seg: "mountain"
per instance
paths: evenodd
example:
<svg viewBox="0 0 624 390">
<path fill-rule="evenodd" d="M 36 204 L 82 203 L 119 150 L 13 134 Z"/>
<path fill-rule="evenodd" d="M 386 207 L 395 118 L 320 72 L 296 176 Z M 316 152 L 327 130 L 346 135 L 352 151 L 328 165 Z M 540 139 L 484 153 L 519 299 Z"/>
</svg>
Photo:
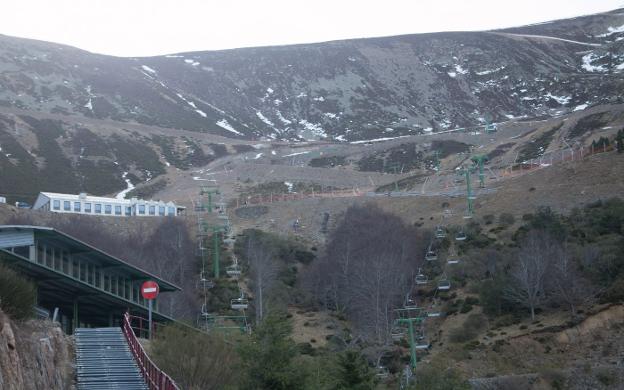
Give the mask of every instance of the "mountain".
<svg viewBox="0 0 624 390">
<path fill-rule="evenodd" d="M 93 54 L 67 46 L 2 36 L 0 40 L 0 105 L 30 110 L 124 121 L 246 138 L 298 139 L 325 138 L 356 140 L 387 133 L 398 134 L 414 133 L 427 128 L 437 130 L 483 123 L 487 117 L 496 122 L 512 117 L 547 115 L 585 105 L 619 101 L 624 67 L 624 9 L 601 14 L 497 31 L 437 33 L 341 41 L 313 44 L 186 53 L 145 58 L 122 58 Z"/>
<path fill-rule="evenodd" d="M 509 29 L 478 32 L 447 32 L 284 46 L 186 53 L 144 58 L 122 58 L 95 54 L 63 45 L 0 35 L 0 191 L 13 199 L 21 195 L 31 199 L 38 190 L 77 192 L 83 190 L 96 194 L 112 193 L 126 187 L 126 180 L 142 183 L 173 169 L 183 170 L 203 166 L 221 156 L 247 151 L 260 140 L 278 142 L 313 140 L 352 141 L 417 134 L 519 119 L 555 117 L 597 105 L 623 103 L 624 77 L 624 8 L 610 12 Z"/>
</svg>

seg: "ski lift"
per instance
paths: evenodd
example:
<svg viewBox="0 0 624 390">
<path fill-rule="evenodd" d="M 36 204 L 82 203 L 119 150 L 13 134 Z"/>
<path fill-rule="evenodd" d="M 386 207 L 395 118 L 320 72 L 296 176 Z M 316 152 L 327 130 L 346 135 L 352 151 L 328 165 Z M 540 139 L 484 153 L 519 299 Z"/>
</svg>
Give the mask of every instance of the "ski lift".
<svg viewBox="0 0 624 390">
<path fill-rule="evenodd" d="M 229 276 L 233 277 L 237 277 L 241 275 L 242 271 L 240 266 L 236 263 L 235 263 L 227 267 L 226 268 L 226 274 Z"/>
<path fill-rule="evenodd" d="M 389 374 L 389 371 L 387 367 L 382 366 L 378 366 L 376 369 L 376 376 L 381 379 L 385 379 L 388 378 Z"/>
<path fill-rule="evenodd" d="M 465 231 L 464 233 L 463 230 L 456 235 L 455 240 L 458 241 L 462 241 L 466 240 L 467 236 L 466 237 Z"/>
<path fill-rule="evenodd" d="M 397 341 L 398 341 L 404 338 L 405 336 L 405 329 L 402 327 L 396 326 L 391 329 L 391 336 L 392 340 Z"/>
<path fill-rule="evenodd" d="M 236 310 L 243 310 L 248 308 L 248 299 L 244 298 L 244 294 L 242 293 L 241 292 L 241 296 L 238 298 L 231 299 L 231 309 Z"/>
<path fill-rule="evenodd" d="M 438 290 L 450 290 L 451 284 L 449 280 L 445 278 L 438 281 Z"/>
<path fill-rule="evenodd" d="M 447 264 L 458 264 L 460 261 L 461 260 L 457 257 L 450 257 L 449 259 L 448 257 Z"/>
<path fill-rule="evenodd" d="M 201 307 L 201 314 L 203 317 L 207 317 L 211 315 L 210 314 L 207 309 L 207 304 L 205 303 L 203 303 Z"/>
<path fill-rule="evenodd" d="M 435 233 L 435 237 L 439 239 L 442 239 L 446 237 L 446 232 L 444 228 L 439 226 L 438 226 Z"/>
<path fill-rule="evenodd" d="M 430 249 L 426 252 L 425 259 L 427 261 L 433 261 L 437 260 L 437 256 L 436 252 L 431 249 Z"/>
<path fill-rule="evenodd" d="M 419 267 L 418 273 L 415 278 L 415 283 L 418 285 L 425 285 L 428 283 L 428 279 L 426 275 L 423 274 L 420 268 Z"/>
<path fill-rule="evenodd" d="M 424 327 L 421 326 L 417 331 L 417 333 L 415 336 L 416 342 L 414 346 L 415 349 L 425 349 L 429 348 L 429 343 L 426 342 L 425 336 L 425 332 Z"/>
</svg>

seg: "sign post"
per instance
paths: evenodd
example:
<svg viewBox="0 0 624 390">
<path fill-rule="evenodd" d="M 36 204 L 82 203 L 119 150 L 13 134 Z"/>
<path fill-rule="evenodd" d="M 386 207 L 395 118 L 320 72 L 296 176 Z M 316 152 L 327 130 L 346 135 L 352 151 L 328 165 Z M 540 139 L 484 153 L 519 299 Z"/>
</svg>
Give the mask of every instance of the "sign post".
<svg viewBox="0 0 624 390">
<path fill-rule="evenodd" d="M 149 339 L 152 339 L 152 333 L 153 328 L 152 321 L 152 302 L 158 295 L 159 291 L 159 287 L 157 283 L 153 281 L 147 281 L 142 284 L 141 291 L 142 297 L 148 301 L 148 317 L 149 335 Z"/>
</svg>

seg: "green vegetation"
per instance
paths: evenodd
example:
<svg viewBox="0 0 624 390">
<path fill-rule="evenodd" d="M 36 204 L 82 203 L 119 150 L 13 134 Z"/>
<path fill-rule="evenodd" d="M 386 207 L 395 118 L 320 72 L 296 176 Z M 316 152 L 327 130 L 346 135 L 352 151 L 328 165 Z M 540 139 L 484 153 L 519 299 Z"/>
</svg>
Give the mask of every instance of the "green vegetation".
<svg viewBox="0 0 624 390">
<path fill-rule="evenodd" d="M 319 167 L 326 168 L 346 165 L 346 157 L 342 156 L 329 156 L 325 157 L 319 157 L 311 159 L 308 166 L 315 167 Z"/>
<path fill-rule="evenodd" d="M 465 153 L 470 150 L 470 145 L 458 141 L 450 140 L 432 140 L 430 151 L 437 151 L 439 154 L 439 158 L 442 159 L 454 154 Z"/>
<path fill-rule="evenodd" d="M 307 372 L 296 365 L 295 359 L 297 355 L 297 348 L 295 344 L 289 337 L 292 330 L 292 324 L 280 314 L 271 314 L 265 318 L 261 324 L 257 327 L 248 341 L 242 344 L 239 349 L 242 371 L 240 389 L 256 390 L 261 389 L 282 390 L 303 389 L 307 379 Z"/>
<path fill-rule="evenodd" d="M 410 390 L 469 390 L 472 388 L 467 381 L 463 380 L 460 374 L 456 370 L 439 366 L 422 366 L 417 371 L 415 375 L 416 380 L 414 385 L 410 386 Z"/>
<path fill-rule="evenodd" d="M 518 161 L 522 162 L 537 158 L 544 154 L 544 153 L 550 144 L 556 132 L 563 126 L 564 122 L 560 122 L 560 123 L 551 128 L 543 133 L 538 137 L 525 145 L 519 149 Z"/>
<path fill-rule="evenodd" d="M 425 157 L 423 152 L 419 151 L 415 143 L 408 143 L 393 147 L 386 150 L 372 153 L 361 158 L 357 163 L 358 170 L 372 172 L 399 173 L 407 172 L 421 168 L 423 162 Z"/>
<path fill-rule="evenodd" d="M 333 376 L 336 382 L 331 390 L 366 390 L 374 388 L 376 381 L 375 374 L 364 357 L 359 352 L 352 350 L 348 350 L 338 354 L 337 358 L 335 371 Z"/>
<path fill-rule="evenodd" d="M 575 126 L 571 129 L 569 133 L 569 137 L 574 138 L 579 137 L 592 130 L 601 128 L 605 126 L 609 123 L 610 119 L 610 114 L 603 112 L 589 115 L 578 120 Z"/>
<path fill-rule="evenodd" d="M 239 364 L 239 358 L 234 348 L 218 336 L 201 333 L 193 329 L 177 326 L 167 326 L 158 330 L 156 337 L 152 342 L 150 348 L 150 355 L 158 366 L 173 378 L 181 388 L 192 390 L 216 389 L 234 389 L 237 378 L 237 368 Z"/>
<path fill-rule="evenodd" d="M 16 320 L 22 320 L 32 316 L 32 312 L 36 299 L 36 290 L 34 284 L 30 282 L 8 267 L 0 263 L 0 309 L 12 318 Z"/>
</svg>

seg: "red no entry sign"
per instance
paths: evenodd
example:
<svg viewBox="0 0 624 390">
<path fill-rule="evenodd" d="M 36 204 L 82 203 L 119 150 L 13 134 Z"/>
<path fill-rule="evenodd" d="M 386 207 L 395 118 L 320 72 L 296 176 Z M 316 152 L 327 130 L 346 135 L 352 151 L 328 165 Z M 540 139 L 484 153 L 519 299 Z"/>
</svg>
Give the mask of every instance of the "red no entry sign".
<svg viewBox="0 0 624 390">
<path fill-rule="evenodd" d="M 141 293 L 144 299 L 148 300 L 152 300 L 156 298 L 159 292 L 159 287 L 157 283 L 153 281 L 147 281 L 142 284 L 141 291 Z"/>
</svg>

